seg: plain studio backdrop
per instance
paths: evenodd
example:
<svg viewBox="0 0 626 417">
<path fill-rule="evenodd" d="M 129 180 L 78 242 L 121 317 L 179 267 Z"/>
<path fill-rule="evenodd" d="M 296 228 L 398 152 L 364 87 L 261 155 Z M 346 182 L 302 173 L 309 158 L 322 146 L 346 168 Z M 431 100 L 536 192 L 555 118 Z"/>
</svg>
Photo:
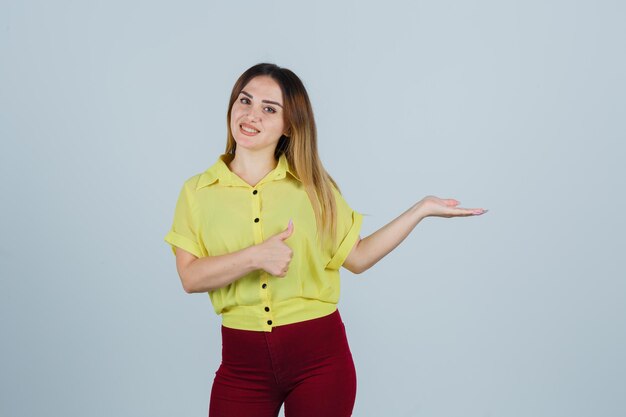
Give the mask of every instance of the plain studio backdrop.
<svg viewBox="0 0 626 417">
<path fill-rule="evenodd" d="M 184 180 L 207 169 L 225 149 L 227 103 L 233 83 L 244 70 L 258 62 L 272 62 L 293 70 L 305 82 L 315 110 L 322 160 L 352 207 L 365 214 L 362 237 L 374 232 L 428 194 L 460 200 L 463 207 L 484 207 L 491 211 L 475 218 L 426 218 L 399 247 L 367 272 L 356 276 L 343 268 L 340 305 L 357 369 L 359 387 L 353 416 L 575 417 L 626 416 L 626 321 L 625 224 L 626 6 L 619 1 L 263 2 L 155 1 L 3 1 L 0 10 L 0 79 L 1 193 L 0 416 L 206 416 L 212 378 L 220 360 L 220 318 L 214 314 L 207 294 L 185 294 L 176 271 L 174 255 L 163 239 L 171 225 L 177 196 Z"/>
</svg>

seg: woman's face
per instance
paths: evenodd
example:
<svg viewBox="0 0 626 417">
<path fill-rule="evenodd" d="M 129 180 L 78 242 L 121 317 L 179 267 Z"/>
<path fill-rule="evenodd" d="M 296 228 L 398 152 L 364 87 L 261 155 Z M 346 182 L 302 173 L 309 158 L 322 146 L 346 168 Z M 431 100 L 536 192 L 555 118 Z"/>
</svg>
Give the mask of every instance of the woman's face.
<svg viewBox="0 0 626 417">
<path fill-rule="evenodd" d="M 283 108 L 282 91 L 278 83 L 269 76 L 256 76 L 246 84 L 233 104 L 231 111 L 230 129 L 237 144 L 237 148 L 242 147 L 252 150 L 258 150 L 266 148 L 270 148 L 273 152 L 280 138 L 285 132 L 285 128 Z"/>
</svg>

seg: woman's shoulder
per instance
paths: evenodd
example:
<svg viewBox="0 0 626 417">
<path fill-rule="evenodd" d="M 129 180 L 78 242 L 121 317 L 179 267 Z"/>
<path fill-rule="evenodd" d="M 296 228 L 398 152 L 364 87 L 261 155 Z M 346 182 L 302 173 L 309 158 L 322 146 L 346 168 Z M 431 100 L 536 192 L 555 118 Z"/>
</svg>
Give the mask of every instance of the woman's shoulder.
<svg viewBox="0 0 626 417">
<path fill-rule="evenodd" d="M 188 177 L 183 181 L 182 185 L 184 188 L 195 189 L 198 184 L 200 179 L 204 174 L 206 171 L 202 172 L 200 172 L 192 175 Z"/>
<path fill-rule="evenodd" d="M 184 182 L 183 186 L 191 190 L 196 190 L 205 186 L 211 184 L 217 180 L 221 171 L 223 171 L 223 166 L 224 164 L 223 159 L 224 155 L 221 155 L 211 166 L 207 167 L 204 171 L 196 173 L 187 178 Z"/>
</svg>

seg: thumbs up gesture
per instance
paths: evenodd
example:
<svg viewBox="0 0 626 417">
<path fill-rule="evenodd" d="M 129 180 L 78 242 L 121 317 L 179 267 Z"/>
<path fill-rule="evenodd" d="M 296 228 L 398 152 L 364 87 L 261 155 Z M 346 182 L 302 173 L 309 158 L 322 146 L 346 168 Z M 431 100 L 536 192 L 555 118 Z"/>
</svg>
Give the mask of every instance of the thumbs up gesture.
<svg viewBox="0 0 626 417">
<path fill-rule="evenodd" d="M 256 245 L 257 249 L 258 262 L 259 268 L 274 276 L 280 277 L 284 277 L 288 270 L 289 264 L 293 255 L 293 251 L 285 242 L 293 233 L 294 226 L 292 220 L 290 220 L 286 229 L 270 237 L 260 244 Z"/>
</svg>

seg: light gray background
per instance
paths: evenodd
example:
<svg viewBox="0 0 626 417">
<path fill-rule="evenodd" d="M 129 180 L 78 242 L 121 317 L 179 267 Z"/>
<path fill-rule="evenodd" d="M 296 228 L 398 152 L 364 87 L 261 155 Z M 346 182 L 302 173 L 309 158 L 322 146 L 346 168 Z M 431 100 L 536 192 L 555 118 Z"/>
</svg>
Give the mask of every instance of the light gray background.
<svg viewBox="0 0 626 417">
<path fill-rule="evenodd" d="M 294 70 L 308 87 L 317 119 L 322 160 L 354 208 L 366 214 L 362 236 L 372 233 L 427 194 L 456 198 L 466 207 L 484 207 L 491 211 L 477 218 L 426 218 L 396 250 L 360 276 L 343 269 L 341 310 L 358 370 L 358 391 L 354 416 L 516 416 L 525 417 L 626 416 L 626 291 L 624 267 L 625 139 L 626 7 L 619 1 L 288 2 L 116 1 L 3 1 L 0 10 L 0 158 L 2 206 L 0 252 L 1 281 L 0 416 L 205 416 L 213 375 L 220 361 L 219 321 L 206 295 L 184 293 L 175 269 L 174 257 L 163 239 L 171 224 L 176 198 L 184 180 L 210 166 L 225 147 L 227 98 L 236 78 L 252 64 L 269 61 Z"/>
</svg>

